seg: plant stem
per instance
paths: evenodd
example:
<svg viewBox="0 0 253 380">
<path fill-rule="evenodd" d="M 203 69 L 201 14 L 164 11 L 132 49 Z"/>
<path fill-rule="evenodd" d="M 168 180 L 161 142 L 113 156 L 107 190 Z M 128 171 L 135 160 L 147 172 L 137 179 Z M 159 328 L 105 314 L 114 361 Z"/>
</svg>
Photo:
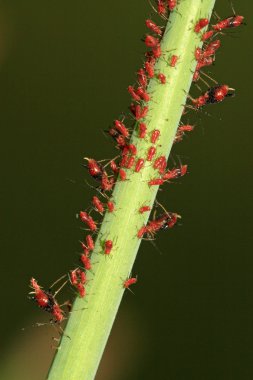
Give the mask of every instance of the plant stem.
<svg viewBox="0 0 253 380">
<path fill-rule="evenodd" d="M 113 192 L 113 198 L 116 210 L 105 215 L 96 243 L 95 249 L 92 255 L 93 268 L 87 288 L 88 294 L 85 299 L 76 298 L 73 308 L 74 312 L 70 315 L 60 348 L 57 353 L 49 374 L 48 380 L 90 380 L 94 379 L 103 351 L 124 292 L 123 285 L 123 280 L 129 276 L 141 241 L 137 237 L 137 232 L 147 222 L 149 212 L 141 215 L 138 211 L 141 206 L 146 205 L 152 207 L 159 186 L 148 187 L 148 180 L 158 177 L 150 162 L 146 162 L 145 166 L 138 174 L 131 170 L 127 170 L 127 181 L 118 181 Z M 192 79 L 193 74 L 196 64 L 194 54 L 196 47 L 201 46 L 201 33 L 194 33 L 194 27 L 198 20 L 205 17 L 209 18 L 216 0 L 181 0 L 177 10 L 172 13 L 168 22 L 161 43 L 163 55 L 157 62 L 155 68 L 156 73 L 164 73 L 167 79 L 166 84 L 162 84 L 155 78 L 151 79 L 148 90 L 153 99 L 148 103 L 149 111 L 144 121 L 148 127 L 148 139 L 139 139 L 136 131 L 134 131 L 131 142 L 136 145 L 138 152 L 138 157 L 145 158 L 150 145 L 150 132 L 158 128 L 161 134 L 157 148 L 157 156 L 164 155 L 168 157 L 172 146 Z M 103 254 L 102 242 L 109 239 L 115 243 L 111 255 L 108 257 Z M 179 57 L 176 67 L 171 67 L 168 63 L 172 54 Z"/>
</svg>

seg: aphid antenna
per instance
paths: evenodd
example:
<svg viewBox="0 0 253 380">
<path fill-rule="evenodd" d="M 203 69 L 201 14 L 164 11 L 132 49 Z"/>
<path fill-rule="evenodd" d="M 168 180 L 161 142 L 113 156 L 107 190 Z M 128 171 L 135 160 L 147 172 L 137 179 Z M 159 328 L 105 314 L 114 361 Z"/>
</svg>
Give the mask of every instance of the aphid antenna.
<svg viewBox="0 0 253 380">
<path fill-rule="evenodd" d="M 65 274 L 64 275 L 57 279 L 54 283 L 50 285 L 49 290 L 50 290 L 59 282 L 68 275 Z"/>
<path fill-rule="evenodd" d="M 158 248 L 158 247 L 155 242 L 155 239 L 149 239 L 150 242 L 157 252 L 161 255 L 164 253 Z"/>
<path fill-rule="evenodd" d="M 53 297 L 55 297 L 63 288 L 68 282 L 68 280 L 66 280 L 54 294 Z"/>
<path fill-rule="evenodd" d="M 219 83 L 217 81 L 210 76 L 204 72 L 201 72 L 201 74 L 208 78 L 210 80 L 217 85 Z M 204 81 L 203 78 L 200 77 L 201 80 Z"/>
</svg>

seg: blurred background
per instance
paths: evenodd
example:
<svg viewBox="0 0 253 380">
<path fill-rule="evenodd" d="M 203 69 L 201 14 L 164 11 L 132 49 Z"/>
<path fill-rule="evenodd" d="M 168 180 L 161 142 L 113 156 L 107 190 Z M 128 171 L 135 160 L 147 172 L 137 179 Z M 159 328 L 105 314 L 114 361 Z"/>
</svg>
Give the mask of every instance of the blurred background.
<svg viewBox="0 0 253 380">
<path fill-rule="evenodd" d="M 51 348 L 52 336 L 57 336 L 52 326 L 32 327 L 37 322 L 49 322 L 49 316 L 37 309 L 35 304 L 27 299 L 29 279 L 32 275 L 46 288 L 77 262 L 78 243 L 81 233 L 75 214 L 88 205 L 92 190 L 86 186 L 87 174 L 81 164 L 84 156 L 100 159 L 112 157 L 115 153 L 112 142 L 102 133 L 120 113 L 126 111 L 130 100 L 126 90 L 128 85 L 134 83 L 136 70 L 141 66 L 145 49 L 141 39 L 146 31 L 144 20 L 154 14 L 147 0 L 108 1 L 61 0 L 37 2 L 30 0 L 1 0 L 0 5 L 0 53 L 1 193 L 1 268 L 0 284 L 2 292 L 0 362 L 1 380 L 44 380 L 54 352 Z M 245 15 L 247 25 L 222 37 L 222 48 L 218 52 L 212 74 L 220 83 L 226 83 L 236 89 L 236 96 L 217 106 L 210 106 L 206 109 L 212 116 L 201 113 L 189 115 L 189 122 L 198 125 L 190 136 L 175 147 L 173 154 L 189 165 L 189 175 L 160 193 L 160 200 L 169 210 L 177 212 L 183 216 L 181 226 L 161 234 L 156 242 L 161 254 L 148 242 L 143 242 L 133 272 L 139 279 L 133 294 L 126 292 L 96 379 L 103 380 L 171 379 L 176 380 L 248 380 L 253 378 L 253 280 L 252 225 L 252 51 L 250 43 L 253 37 L 252 27 L 249 23 L 253 8 L 253 2 L 233 0 L 233 4 L 237 13 Z M 216 9 L 219 15 L 224 18 L 233 14 L 228 0 L 219 0 Z M 66 289 L 59 298 L 63 300 L 73 295 Z"/>
</svg>

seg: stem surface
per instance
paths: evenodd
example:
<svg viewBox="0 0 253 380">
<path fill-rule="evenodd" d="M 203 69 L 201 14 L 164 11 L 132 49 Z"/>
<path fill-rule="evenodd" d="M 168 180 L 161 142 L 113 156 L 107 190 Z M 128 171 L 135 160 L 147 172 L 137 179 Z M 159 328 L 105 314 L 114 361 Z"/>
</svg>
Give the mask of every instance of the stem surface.
<svg viewBox="0 0 253 380">
<path fill-rule="evenodd" d="M 152 207 L 158 190 L 158 186 L 148 187 L 148 180 L 158 177 L 158 172 L 154 170 L 150 162 L 146 162 L 144 168 L 137 174 L 131 169 L 127 170 L 127 181 L 118 181 L 113 192 L 113 200 L 116 208 L 115 212 L 106 214 L 103 221 L 92 257 L 93 269 L 88 278 L 93 281 L 88 282 L 87 288 L 88 296 L 84 299 L 77 298 L 73 307 L 74 312 L 70 315 L 64 335 L 48 376 L 48 380 L 90 380 L 94 379 L 102 354 L 124 292 L 123 285 L 123 280 L 127 278 L 132 269 L 141 240 L 137 238 L 137 232 L 148 221 L 149 213 L 141 214 L 137 211 L 145 204 Z M 167 80 L 166 84 L 162 84 L 155 78 L 151 79 L 148 87 L 148 91 L 152 98 L 148 104 L 149 110 L 147 117 L 142 121 L 146 123 L 148 128 L 148 134 L 146 139 L 139 139 L 136 131 L 133 132 L 131 142 L 136 145 L 139 158 L 146 158 L 148 148 L 151 146 L 150 137 L 152 130 L 159 129 L 161 134 L 157 147 L 157 156 L 164 155 L 168 157 L 172 146 L 192 79 L 196 64 L 194 54 L 196 47 L 201 46 L 201 33 L 194 33 L 194 26 L 200 18 L 210 18 L 215 0 L 181 0 L 176 10 L 170 15 L 161 44 L 163 55 L 156 63 L 155 72 L 165 74 Z M 102 242 L 109 239 L 115 243 L 110 257 L 103 255 Z M 169 67 L 170 58 L 172 54 L 179 57 L 176 67 Z"/>
</svg>

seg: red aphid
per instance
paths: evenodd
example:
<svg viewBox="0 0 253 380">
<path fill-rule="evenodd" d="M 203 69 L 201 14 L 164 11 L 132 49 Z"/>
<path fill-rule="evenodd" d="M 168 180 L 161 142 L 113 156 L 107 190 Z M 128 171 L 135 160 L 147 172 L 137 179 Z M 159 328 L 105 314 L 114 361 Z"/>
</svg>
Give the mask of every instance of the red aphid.
<svg viewBox="0 0 253 380">
<path fill-rule="evenodd" d="M 181 165 L 180 168 L 175 168 L 171 170 L 168 170 L 163 176 L 163 180 L 167 180 L 174 179 L 184 176 L 187 172 L 188 166 L 186 165 Z"/>
<path fill-rule="evenodd" d="M 80 261 L 81 261 L 85 270 L 91 270 L 92 267 L 90 259 L 87 255 L 83 253 L 80 257 Z"/>
<path fill-rule="evenodd" d="M 201 68 L 212 65 L 214 62 L 214 57 L 210 57 L 211 56 L 207 57 L 203 57 L 200 59 L 199 59 L 196 67 L 196 71 L 199 71 Z"/>
<path fill-rule="evenodd" d="M 88 169 L 89 173 L 95 180 L 100 181 L 102 177 L 103 172 L 103 168 L 96 160 L 88 158 L 84 158 L 88 161 Z"/>
<path fill-rule="evenodd" d="M 154 129 L 156 130 L 153 130 L 151 137 L 151 141 L 154 145 L 156 143 L 160 136 L 160 131 L 158 129 Z"/>
<path fill-rule="evenodd" d="M 175 67 L 178 61 L 179 57 L 176 55 L 172 55 L 170 62 L 170 66 L 173 67 Z"/>
<path fill-rule="evenodd" d="M 142 206 L 141 208 L 140 206 L 139 213 L 141 213 L 142 214 L 151 210 L 151 207 L 149 206 Z"/>
<path fill-rule="evenodd" d="M 234 15 L 218 22 L 217 24 L 213 25 L 212 26 L 215 31 L 220 31 L 224 29 L 231 28 L 233 28 L 241 26 L 243 24 L 244 16 L 236 15 Z"/>
<path fill-rule="evenodd" d="M 145 161 L 145 160 L 141 158 L 139 159 L 138 159 L 136 164 L 135 167 L 135 172 L 141 172 L 139 171 L 143 168 Z"/>
<path fill-rule="evenodd" d="M 162 29 L 153 22 L 152 20 L 148 19 L 145 21 L 147 28 L 148 28 L 152 31 L 160 36 L 162 35 Z"/>
<path fill-rule="evenodd" d="M 148 94 L 142 87 L 138 87 L 136 91 L 136 92 L 140 98 L 146 102 L 148 102 L 150 100 L 150 96 Z"/>
<path fill-rule="evenodd" d="M 82 222 L 86 224 L 89 228 L 91 231 L 95 231 L 97 230 L 97 226 L 95 221 L 93 219 L 88 213 L 84 211 L 80 211 L 79 216 Z"/>
<path fill-rule="evenodd" d="M 128 91 L 131 96 L 133 100 L 138 102 L 141 101 L 141 97 L 136 93 L 136 91 L 133 86 L 128 86 Z"/>
<path fill-rule="evenodd" d="M 115 183 L 114 178 L 108 178 L 108 176 L 106 172 L 104 171 L 102 176 L 101 183 L 101 190 L 102 192 L 107 191 L 111 191 L 113 188 Z"/>
<path fill-rule="evenodd" d="M 145 42 L 146 46 L 151 48 L 156 47 L 159 42 L 160 41 L 156 38 L 150 35 L 147 35 L 145 39 Z"/>
<path fill-rule="evenodd" d="M 166 77 L 163 73 L 159 73 L 157 76 L 157 77 L 159 80 L 161 84 L 166 84 Z"/>
<path fill-rule="evenodd" d="M 122 149 L 123 149 L 126 144 L 126 141 L 124 136 L 118 131 L 114 128 L 110 128 L 108 131 L 108 134 L 116 141 L 119 148 Z"/>
<path fill-rule="evenodd" d="M 138 77 L 138 81 L 141 87 L 142 86 L 144 88 L 146 88 L 148 80 L 144 70 L 142 67 L 141 69 L 139 69 L 137 73 Z"/>
<path fill-rule="evenodd" d="M 151 180 L 148 182 L 148 184 L 150 187 L 153 186 L 159 186 L 164 184 L 164 180 L 161 178 L 155 178 Z"/>
<path fill-rule="evenodd" d="M 202 37 L 202 41 L 206 41 L 206 40 L 211 38 L 213 36 L 214 32 L 213 30 L 210 30 L 208 31 L 204 33 L 203 33 Z"/>
<path fill-rule="evenodd" d="M 176 223 L 180 215 L 170 212 L 166 212 L 166 213 L 162 215 L 158 218 L 154 220 L 150 221 L 149 221 L 147 225 L 142 227 L 138 232 L 137 235 L 138 238 L 141 238 L 146 234 L 151 237 L 152 237 L 159 231 L 164 230 L 168 228 L 172 228 Z"/>
<path fill-rule="evenodd" d="M 211 42 L 205 47 L 205 48 L 203 52 L 203 56 L 204 58 L 214 55 L 219 48 L 220 48 L 221 44 L 220 40 L 216 40 Z"/>
<path fill-rule="evenodd" d="M 106 242 L 105 240 L 104 247 L 104 252 L 107 256 L 108 255 L 111 253 L 113 247 L 113 243 L 112 240 L 107 240 Z"/>
<path fill-rule="evenodd" d="M 144 65 L 149 78 L 153 78 L 155 74 L 154 71 L 154 65 L 148 61 L 146 61 Z"/>
<path fill-rule="evenodd" d="M 157 3 L 157 11 L 159 15 L 164 16 L 166 15 L 167 11 L 166 7 L 165 2 L 164 0 L 158 0 Z"/>
<path fill-rule="evenodd" d="M 137 236 L 138 238 L 142 238 L 143 236 L 146 232 L 146 226 L 145 226 L 141 227 L 141 229 L 137 232 Z"/>
<path fill-rule="evenodd" d="M 132 155 L 136 155 L 137 153 L 137 149 L 135 145 L 134 144 L 130 144 L 129 143 L 128 148 Z"/>
<path fill-rule="evenodd" d="M 195 82 L 199 80 L 200 76 L 200 74 L 198 70 L 195 70 L 194 74 L 193 75 L 193 81 Z"/>
<path fill-rule="evenodd" d="M 167 0 L 167 5 L 169 10 L 172 11 L 173 11 L 177 4 L 177 0 Z"/>
<path fill-rule="evenodd" d="M 123 181 L 125 181 L 127 177 L 125 170 L 121 169 L 120 168 L 119 173 L 120 179 Z"/>
<path fill-rule="evenodd" d="M 194 28 L 194 30 L 197 34 L 198 33 L 205 27 L 209 24 L 209 20 L 206 18 L 201 18 L 203 19 L 199 19 L 199 20 L 196 24 Z"/>
<path fill-rule="evenodd" d="M 123 283 L 123 287 L 126 289 L 130 288 L 129 287 L 137 282 L 137 276 L 135 277 L 126 279 Z"/>
<path fill-rule="evenodd" d="M 154 165 L 153 164 L 154 169 L 158 169 L 160 174 L 163 174 L 165 171 L 167 165 L 167 161 L 165 156 L 161 156 L 159 157 L 155 160 Z"/>
<path fill-rule="evenodd" d="M 31 278 L 30 283 L 33 290 L 32 294 L 34 294 L 33 298 L 39 307 L 53 315 L 55 322 L 60 323 L 64 318 L 64 313 L 63 311 L 58 304 L 56 300 L 54 295 L 52 294 L 50 290 L 49 291 L 45 291 L 41 289 L 37 282 L 34 278 Z"/>
<path fill-rule="evenodd" d="M 97 196 L 93 196 L 92 201 L 92 203 L 95 208 L 99 213 L 103 213 L 104 212 L 104 208 L 103 204 L 99 199 Z"/>
<path fill-rule="evenodd" d="M 136 105 L 131 103 L 130 108 L 131 111 L 135 117 L 136 120 L 141 120 L 139 119 L 145 118 L 148 112 L 148 107 L 146 106 L 142 107 L 138 104 Z"/>
<path fill-rule="evenodd" d="M 129 136 L 129 132 L 125 125 L 120 121 L 119 120 L 115 120 L 114 123 L 116 130 L 118 130 L 124 137 L 128 138 Z"/>
<path fill-rule="evenodd" d="M 110 166 L 113 172 L 116 173 L 117 173 L 119 169 L 115 161 L 113 160 L 110 161 Z"/>
<path fill-rule="evenodd" d="M 152 47 L 152 52 L 155 59 L 157 59 L 161 57 L 162 53 L 162 52 L 160 44 L 157 44 L 157 46 L 153 48 Z"/>
<path fill-rule="evenodd" d="M 183 132 L 191 132 L 194 128 L 194 126 L 186 124 L 187 125 L 182 125 L 178 127 L 178 131 Z"/>
<path fill-rule="evenodd" d="M 129 169 L 132 168 L 135 162 L 135 155 L 134 157 L 133 155 L 129 157 L 127 162 L 125 166 L 125 167 Z"/>
<path fill-rule="evenodd" d="M 234 95 L 234 89 L 228 87 L 230 86 L 227 85 L 217 85 L 217 86 L 209 88 L 204 94 L 199 97 L 195 99 L 191 98 L 192 101 L 196 108 L 200 108 L 207 104 L 213 104 L 218 103 L 222 101 L 227 97 L 235 96 Z"/>
<path fill-rule="evenodd" d="M 115 207 L 115 206 L 113 202 L 112 201 L 108 201 L 107 203 L 108 211 L 112 213 L 113 211 L 114 213 Z"/>
<path fill-rule="evenodd" d="M 75 286 L 76 284 L 77 286 L 78 281 L 77 270 L 75 269 L 76 270 L 71 270 L 70 273 L 70 280 L 71 284 Z"/>
<path fill-rule="evenodd" d="M 153 146 L 151 146 L 148 151 L 147 156 L 147 161 L 152 161 L 156 153 L 156 148 Z"/>
<path fill-rule="evenodd" d="M 139 126 L 139 138 L 145 138 L 147 131 L 147 127 L 145 123 L 140 123 Z"/>
<path fill-rule="evenodd" d="M 78 291 L 80 297 L 83 298 L 86 296 L 86 290 L 83 284 L 81 283 L 79 283 L 75 286 Z"/>
<path fill-rule="evenodd" d="M 199 47 L 198 46 L 195 50 L 195 59 L 198 61 L 201 59 L 203 52 L 201 48 Z"/>
<path fill-rule="evenodd" d="M 92 251 L 93 249 L 94 251 L 94 247 L 95 247 L 93 239 L 91 235 L 87 235 L 86 237 L 86 241 L 88 249 Z"/>
</svg>

